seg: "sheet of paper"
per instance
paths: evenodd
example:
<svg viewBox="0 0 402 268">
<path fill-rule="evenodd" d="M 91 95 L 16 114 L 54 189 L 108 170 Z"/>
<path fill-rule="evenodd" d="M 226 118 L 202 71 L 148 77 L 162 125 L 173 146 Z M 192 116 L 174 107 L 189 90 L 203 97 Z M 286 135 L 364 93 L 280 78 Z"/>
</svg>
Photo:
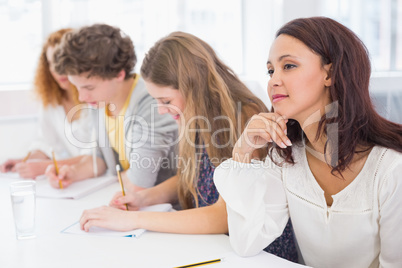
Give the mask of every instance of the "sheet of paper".
<svg viewBox="0 0 402 268">
<path fill-rule="evenodd" d="M 37 197 L 54 198 L 78 199 L 91 193 L 92 193 L 117 181 L 117 176 L 101 176 L 103 177 L 92 178 L 77 182 L 74 183 L 67 187 L 63 189 L 58 189 L 51 187 L 47 180 L 42 181 L 38 181 L 36 188 Z"/>
<path fill-rule="evenodd" d="M 131 237 L 138 237 L 147 230 L 144 229 L 136 229 L 131 231 L 125 232 L 116 231 L 98 227 L 91 227 L 89 232 L 86 232 L 80 229 L 79 221 L 70 226 L 65 229 L 61 231 L 61 233 L 76 234 L 84 235 L 107 236 L 122 237 L 126 236 Z M 140 209 L 140 211 L 145 211 L 166 212 L 172 210 L 172 205 L 167 203 L 161 204 L 145 207 Z"/>
</svg>

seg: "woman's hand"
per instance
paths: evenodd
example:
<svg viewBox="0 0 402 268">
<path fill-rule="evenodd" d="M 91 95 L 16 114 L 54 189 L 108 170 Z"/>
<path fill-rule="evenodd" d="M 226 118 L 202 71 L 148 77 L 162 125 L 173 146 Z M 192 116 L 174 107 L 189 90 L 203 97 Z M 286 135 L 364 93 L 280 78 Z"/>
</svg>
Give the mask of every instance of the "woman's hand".
<svg viewBox="0 0 402 268">
<path fill-rule="evenodd" d="M 137 212 L 129 212 L 120 210 L 116 208 L 105 206 L 100 207 L 84 211 L 80 219 L 80 226 L 82 230 L 88 232 L 92 226 L 95 226 L 118 231 L 128 231 L 139 228 L 136 224 L 137 218 Z"/>
<path fill-rule="evenodd" d="M 265 146 L 269 142 L 275 142 L 279 147 L 284 148 L 293 145 L 287 136 L 287 128 L 286 124 L 288 120 L 283 116 L 276 113 L 261 113 L 257 115 L 254 115 L 248 123 L 240 138 L 236 143 L 233 150 L 233 160 L 240 162 L 250 162 L 254 151 Z"/>
<path fill-rule="evenodd" d="M 123 196 L 122 192 L 117 192 L 113 197 L 109 205 L 112 207 L 117 208 L 121 210 L 127 210 L 126 208 L 126 204 L 128 205 L 128 209 L 131 210 L 138 210 L 142 205 L 142 200 L 141 196 L 138 192 L 126 191 L 124 196 Z"/>
<path fill-rule="evenodd" d="M 4 173 L 7 172 L 14 172 L 16 171 L 15 167 L 18 163 L 22 162 L 23 159 L 9 159 L 1 165 L 0 166 L 0 172 Z"/>
<path fill-rule="evenodd" d="M 15 165 L 15 169 L 18 173 L 21 178 L 35 178 L 40 175 L 44 174 L 49 163 L 48 161 L 29 161 L 27 162 L 21 162 Z"/>
<path fill-rule="evenodd" d="M 59 168 L 59 173 L 60 174 L 56 175 L 56 170 L 54 165 L 49 165 L 46 170 L 45 175 L 46 175 L 51 186 L 55 188 L 60 188 L 59 181 L 63 184 L 63 188 L 69 187 L 68 186 L 73 183 L 75 177 L 76 177 L 75 173 L 75 169 L 71 166 L 67 165 L 64 165 Z"/>
</svg>

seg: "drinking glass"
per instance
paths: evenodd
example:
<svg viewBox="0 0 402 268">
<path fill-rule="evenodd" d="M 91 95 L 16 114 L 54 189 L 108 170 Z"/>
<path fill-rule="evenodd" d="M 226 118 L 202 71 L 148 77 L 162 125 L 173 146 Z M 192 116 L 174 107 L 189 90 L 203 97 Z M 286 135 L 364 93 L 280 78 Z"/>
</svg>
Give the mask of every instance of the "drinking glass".
<svg viewBox="0 0 402 268">
<path fill-rule="evenodd" d="M 16 234 L 17 239 L 29 239 L 35 237 L 35 217 L 36 195 L 36 182 L 31 180 L 23 181 L 14 182 L 10 184 L 10 191 L 12 207 L 13 211 Z"/>
</svg>

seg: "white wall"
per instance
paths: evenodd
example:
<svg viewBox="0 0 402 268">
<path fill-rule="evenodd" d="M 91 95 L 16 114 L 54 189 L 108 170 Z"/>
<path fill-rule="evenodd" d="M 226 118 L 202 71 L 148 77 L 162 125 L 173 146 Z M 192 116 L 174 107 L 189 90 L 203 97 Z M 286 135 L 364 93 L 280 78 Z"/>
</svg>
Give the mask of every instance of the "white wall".
<svg viewBox="0 0 402 268">
<path fill-rule="evenodd" d="M 37 120 L 36 116 L 28 116 L 24 117 L 17 117 L 4 119 L 0 119 L 0 163 L 3 163 L 6 159 L 11 158 L 16 158 L 23 157 L 27 153 L 27 149 L 32 142 L 33 138 L 36 134 L 36 128 Z"/>
</svg>

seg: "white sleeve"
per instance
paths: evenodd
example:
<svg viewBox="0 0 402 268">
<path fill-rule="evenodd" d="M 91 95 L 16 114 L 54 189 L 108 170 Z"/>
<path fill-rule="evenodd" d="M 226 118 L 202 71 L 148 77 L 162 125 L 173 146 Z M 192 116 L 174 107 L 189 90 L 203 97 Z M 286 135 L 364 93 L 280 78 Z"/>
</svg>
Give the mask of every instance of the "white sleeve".
<svg viewBox="0 0 402 268">
<path fill-rule="evenodd" d="M 220 194 L 226 202 L 228 216 L 229 234 L 231 244 L 238 255 L 245 256 L 251 256 L 257 254 L 281 235 L 288 221 L 289 217 L 286 194 L 281 178 L 282 171 L 269 160 L 265 164 L 259 160 L 249 164 L 236 162 L 230 159 L 221 164 L 215 171 L 214 176 L 214 182 Z"/>
<path fill-rule="evenodd" d="M 380 234 L 381 248 L 379 259 L 380 263 L 380 267 L 402 267 L 402 256 L 401 252 L 402 244 L 402 229 L 401 227 L 402 219 L 402 164 L 400 160 L 398 164 L 389 167 L 390 172 L 387 175 L 379 193 L 380 212 L 379 231 Z"/>
<path fill-rule="evenodd" d="M 35 136 L 35 138 L 31 145 L 29 146 L 29 150 L 37 150 L 41 151 L 46 154 L 50 159 L 51 155 L 51 148 L 52 148 L 51 144 L 54 144 L 54 137 L 57 136 L 57 135 L 54 128 L 52 127 L 52 123 L 49 116 L 51 113 L 47 112 L 49 111 L 42 107 L 41 107 L 38 114 L 38 123 L 37 132 Z"/>
</svg>

